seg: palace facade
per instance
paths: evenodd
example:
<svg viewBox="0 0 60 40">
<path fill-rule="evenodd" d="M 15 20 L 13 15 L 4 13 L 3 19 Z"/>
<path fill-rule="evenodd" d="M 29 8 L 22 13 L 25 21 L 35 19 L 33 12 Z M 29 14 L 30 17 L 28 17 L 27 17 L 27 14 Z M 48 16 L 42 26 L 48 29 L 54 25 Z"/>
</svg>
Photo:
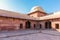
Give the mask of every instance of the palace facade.
<svg viewBox="0 0 60 40">
<path fill-rule="evenodd" d="M 35 8 L 34 6 L 28 14 L 23 14 L 15 12 L 14 12 L 3 10 L 0 9 L 0 28 L 1 32 L 3 30 L 15 30 L 28 29 L 51 29 L 55 30 L 60 31 L 60 11 L 54 12 L 50 14 L 46 13 L 41 7 L 37 6 L 35 6 Z"/>
</svg>

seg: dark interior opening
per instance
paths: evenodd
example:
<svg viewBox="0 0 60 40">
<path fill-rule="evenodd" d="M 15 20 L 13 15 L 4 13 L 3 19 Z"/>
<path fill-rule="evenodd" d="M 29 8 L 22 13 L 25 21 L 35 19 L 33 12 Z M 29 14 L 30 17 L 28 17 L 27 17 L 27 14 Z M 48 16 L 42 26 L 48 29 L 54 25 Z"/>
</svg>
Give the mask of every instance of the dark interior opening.
<svg viewBox="0 0 60 40">
<path fill-rule="evenodd" d="M 26 28 L 28 28 L 28 30 L 31 26 L 31 24 L 28 20 L 26 23 Z"/>
<path fill-rule="evenodd" d="M 21 23 L 20 25 L 20 29 L 22 29 L 23 28 L 23 24 Z"/>
<path fill-rule="evenodd" d="M 59 30 L 59 24 L 55 24 L 57 30 L 58 28 Z"/>
<path fill-rule="evenodd" d="M 41 23 L 39 28 L 41 29 L 42 27 Z"/>
<path fill-rule="evenodd" d="M 36 25 L 34 23 L 34 28 L 36 28 Z"/>
<path fill-rule="evenodd" d="M 48 21 L 46 22 L 45 23 L 45 28 L 47 29 L 51 29 L 51 23 L 52 22 Z"/>
</svg>

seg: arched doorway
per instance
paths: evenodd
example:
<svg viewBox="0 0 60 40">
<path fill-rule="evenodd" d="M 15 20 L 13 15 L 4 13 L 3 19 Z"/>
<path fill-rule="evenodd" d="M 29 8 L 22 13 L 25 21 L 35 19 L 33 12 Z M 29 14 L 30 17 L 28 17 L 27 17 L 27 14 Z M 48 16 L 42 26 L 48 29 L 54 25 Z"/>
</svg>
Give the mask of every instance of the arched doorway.
<svg viewBox="0 0 60 40">
<path fill-rule="evenodd" d="M 41 27 L 39 27 L 41 30 L 42 26 L 41 23 L 39 26 Z"/>
<path fill-rule="evenodd" d="M 20 25 L 20 29 L 22 29 L 23 28 L 23 24 L 21 23 Z"/>
<path fill-rule="evenodd" d="M 36 24 L 34 24 L 34 29 L 36 29 Z"/>
<path fill-rule="evenodd" d="M 52 22 L 48 21 L 46 22 L 45 23 L 45 28 L 47 29 L 51 29 L 51 23 Z"/>
<path fill-rule="evenodd" d="M 31 24 L 28 20 L 25 24 L 27 29 L 30 29 L 31 28 Z"/>
</svg>

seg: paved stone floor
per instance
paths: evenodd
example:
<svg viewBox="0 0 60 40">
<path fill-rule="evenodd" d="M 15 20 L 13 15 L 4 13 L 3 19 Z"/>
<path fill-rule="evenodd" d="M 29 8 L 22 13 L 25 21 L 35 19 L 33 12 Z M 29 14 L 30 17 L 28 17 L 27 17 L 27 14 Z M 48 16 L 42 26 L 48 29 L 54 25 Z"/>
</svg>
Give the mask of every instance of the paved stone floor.
<svg viewBox="0 0 60 40">
<path fill-rule="evenodd" d="M 5 32 L 7 31 L 3 32 L 0 32 L 0 40 L 60 40 L 60 33 L 56 31 L 50 30 L 41 30 L 41 33 L 40 30 L 19 30 L 17 31 L 13 31 Z"/>
</svg>

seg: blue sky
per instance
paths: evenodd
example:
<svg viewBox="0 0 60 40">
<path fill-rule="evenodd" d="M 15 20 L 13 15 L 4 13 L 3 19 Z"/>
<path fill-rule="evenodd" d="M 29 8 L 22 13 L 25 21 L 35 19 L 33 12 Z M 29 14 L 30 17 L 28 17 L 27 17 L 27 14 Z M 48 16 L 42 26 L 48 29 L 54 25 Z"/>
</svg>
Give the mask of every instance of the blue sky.
<svg viewBox="0 0 60 40">
<path fill-rule="evenodd" d="M 37 6 L 41 6 L 45 11 L 45 12 L 49 13 L 57 11 L 60 11 L 60 0 L 0 0 L 0 9 L 8 10 L 17 12 L 24 13 L 24 14 L 29 12 L 30 11 L 32 7 Z"/>
</svg>

